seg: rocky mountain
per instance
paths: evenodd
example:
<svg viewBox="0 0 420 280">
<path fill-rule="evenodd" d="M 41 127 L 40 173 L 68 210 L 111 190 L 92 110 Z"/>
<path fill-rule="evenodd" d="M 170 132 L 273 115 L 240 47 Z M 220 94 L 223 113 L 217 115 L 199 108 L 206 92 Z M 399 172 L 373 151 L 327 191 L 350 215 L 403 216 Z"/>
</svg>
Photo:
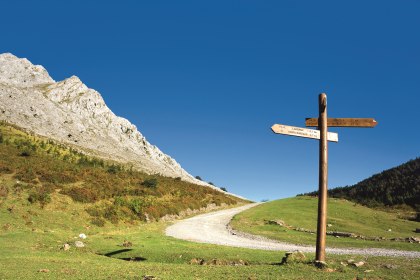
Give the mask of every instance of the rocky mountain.
<svg viewBox="0 0 420 280">
<path fill-rule="evenodd" d="M 78 148 L 91 155 L 131 164 L 133 167 L 151 174 L 157 173 L 169 177 L 181 177 L 183 180 L 212 187 L 206 183 L 196 179 L 187 172 L 172 158 L 161 151 L 158 147 L 151 145 L 132 123 L 125 119 L 117 116 L 108 108 L 99 92 L 89 88 L 76 76 L 57 82 L 52 79 L 44 67 L 33 64 L 25 58 L 19 58 L 9 53 L 0 54 L 0 119 L 19 126 L 32 132 Z"/>
</svg>

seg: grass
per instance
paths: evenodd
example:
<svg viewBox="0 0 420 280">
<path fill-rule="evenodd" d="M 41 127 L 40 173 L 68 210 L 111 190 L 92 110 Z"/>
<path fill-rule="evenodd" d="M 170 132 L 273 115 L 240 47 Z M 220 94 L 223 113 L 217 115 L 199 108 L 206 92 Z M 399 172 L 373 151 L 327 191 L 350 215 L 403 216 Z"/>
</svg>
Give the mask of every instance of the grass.
<svg viewBox="0 0 420 280">
<path fill-rule="evenodd" d="M 233 206 L 246 202 L 216 191 L 184 182 L 176 178 L 167 178 L 160 176 L 152 176 L 133 170 L 129 167 L 87 156 L 69 147 L 27 133 L 15 127 L 2 123 L 0 130 L 0 279 L 143 279 L 146 274 L 162 279 L 349 279 L 368 277 L 375 279 L 415 279 L 420 272 L 418 260 L 409 259 L 354 256 L 329 256 L 329 270 L 316 269 L 312 264 L 314 254 L 308 254 L 306 262 L 278 265 L 285 253 L 191 243 L 164 236 L 164 230 L 171 222 L 156 221 L 165 214 L 175 214 L 187 209 L 197 209 L 210 203 Z M 350 258 L 366 261 L 366 266 L 359 268 L 343 266 L 339 263 Z M 189 262 L 196 258 L 210 261 L 216 258 L 222 265 L 194 265 Z M 87 235 L 84 248 L 75 248 L 74 243 L 81 232 Z M 249 265 L 238 266 L 226 265 L 226 262 L 239 262 L 246 261 Z M 60 249 L 66 242 L 72 246 L 68 252 Z M 124 247 L 126 241 L 132 242 L 132 247 Z M 151 218 L 149 223 L 145 222 L 146 213 Z M 126 261 L 122 259 L 131 259 L 137 261 Z"/>
<path fill-rule="evenodd" d="M 1 190 L 6 193 L 10 190 L 29 189 L 28 200 L 45 206 L 50 200 L 50 194 L 57 191 L 70 197 L 75 201 L 86 203 L 86 208 L 99 225 L 105 220 L 116 223 L 121 220 L 158 220 L 167 215 L 177 215 L 189 209 L 194 210 L 205 207 L 210 204 L 218 206 L 225 205 L 234 205 L 245 201 L 216 190 L 180 180 L 180 178 L 170 178 L 157 175 L 150 175 L 135 170 L 130 166 L 104 160 L 86 155 L 70 147 L 52 141 L 48 139 L 29 134 L 18 128 L 4 123 L 0 123 L 0 176 L 9 176 L 11 183 L 3 186 Z"/>
<path fill-rule="evenodd" d="M 273 201 L 258 206 L 244 212 L 234 217 L 232 224 L 233 228 L 254 234 L 261 235 L 274 239 L 294 243 L 312 245 L 316 244 L 316 234 L 296 231 L 288 228 L 276 225 L 268 224 L 266 220 L 282 220 L 288 225 L 316 231 L 317 211 L 317 199 L 312 197 L 302 196 L 298 197 Z M 349 232 L 368 237 L 382 237 L 389 239 L 397 237 L 402 238 L 414 236 L 419 237 L 419 234 L 414 233 L 415 229 L 420 227 L 420 223 L 399 218 L 397 213 L 374 210 L 358 204 L 342 199 L 330 199 L 328 201 L 328 218 L 327 223 L 333 225 L 326 230 L 331 231 Z M 331 236 L 327 236 L 327 246 L 332 247 L 367 247 L 388 248 L 406 250 L 420 251 L 420 244 L 415 244 L 385 240 L 379 241 L 372 241 L 349 238 L 338 238 Z"/>
<path fill-rule="evenodd" d="M 24 191 L 18 195 L 12 194 L 6 199 L 1 199 L 0 208 L 0 256 L 1 262 L 0 279 L 142 279 L 146 275 L 152 275 L 160 279 L 284 279 L 350 279 L 367 277 L 373 279 L 415 279 L 419 272 L 419 260 L 395 258 L 352 256 L 329 256 L 328 260 L 330 271 L 315 268 L 311 263 L 314 254 L 307 254 L 308 262 L 278 265 L 285 253 L 192 243 L 175 239 L 162 234 L 169 222 L 160 222 L 146 223 L 138 221 L 134 223 L 120 223 L 116 225 L 109 223 L 102 227 L 97 227 L 89 222 L 90 216 L 85 212 L 83 203 L 75 202 L 67 196 L 56 192 L 51 194 L 51 201 L 43 209 L 24 200 Z M 208 261 L 214 259 L 226 261 L 245 261 L 250 264 L 246 266 L 216 265 L 194 265 L 189 262 L 196 257 Z M 366 265 L 360 268 L 352 267 L 344 267 L 339 263 L 350 258 L 366 261 Z M 80 233 L 86 233 L 85 248 L 76 248 L 72 245 Z M 68 252 L 59 249 L 65 242 L 72 246 Z M 122 247 L 123 241 L 130 241 L 133 247 Z M 139 261 L 125 261 L 121 259 L 131 259 Z"/>
</svg>

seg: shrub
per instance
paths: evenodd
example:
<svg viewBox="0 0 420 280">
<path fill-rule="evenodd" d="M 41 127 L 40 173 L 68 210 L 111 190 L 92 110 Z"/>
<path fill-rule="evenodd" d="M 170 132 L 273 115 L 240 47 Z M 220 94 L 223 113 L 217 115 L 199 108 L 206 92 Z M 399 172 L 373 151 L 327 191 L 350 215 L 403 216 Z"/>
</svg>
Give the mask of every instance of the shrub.
<svg viewBox="0 0 420 280">
<path fill-rule="evenodd" d="M 94 202 L 98 200 L 99 196 L 96 192 L 90 189 L 84 188 L 71 188 L 71 189 L 63 191 L 63 194 L 69 195 L 73 200 L 78 202 L 89 203 Z"/>
<path fill-rule="evenodd" d="M 8 192 L 9 192 L 7 188 L 8 187 L 2 186 L 0 188 L 0 197 L 6 197 L 8 196 Z"/>
<path fill-rule="evenodd" d="M 227 189 L 225 187 L 221 187 L 220 189 L 225 192 L 227 192 Z"/>
<path fill-rule="evenodd" d="M 36 191 L 34 191 L 29 194 L 28 201 L 32 204 L 38 202 L 42 205 L 40 206 L 43 207 L 48 203 L 51 201 L 50 193 L 44 188 L 41 188 Z"/>
<path fill-rule="evenodd" d="M 208 184 L 214 186 L 214 183 L 212 182 L 208 182 Z"/>
<path fill-rule="evenodd" d="M 134 199 L 129 202 L 128 206 L 134 213 L 138 215 L 142 213 L 143 203 L 144 202 L 139 199 Z"/>
<path fill-rule="evenodd" d="M 32 169 L 33 168 L 28 168 L 24 169 L 22 168 L 21 170 L 17 171 L 15 175 L 13 177 L 18 180 L 28 183 L 37 178 L 36 174 L 35 173 Z"/>
<path fill-rule="evenodd" d="M 27 149 L 26 149 L 19 154 L 19 155 L 23 157 L 27 157 L 31 156 L 31 152 Z"/>
<path fill-rule="evenodd" d="M 122 196 L 119 196 L 115 197 L 114 201 L 114 205 L 119 206 L 124 206 L 128 204 L 125 198 L 121 197 Z"/>
<path fill-rule="evenodd" d="M 110 165 L 112 166 L 108 167 L 107 172 L 111 174 L 116 174 L 119 170 L 120 172 L 120 167 L 119 167 L 115 165 Z"/>
<path fill-rule="evenodd" d="M 195 176 L 196 179 L 202 181 L 202 178 L 199 176 Z"/>
<path fill-rule="evenodd" d="M 104 210 L 104 218 L 105 218 L 111 222 L 111 223 L 116 224 L 118 223 L 119 219 L 118 213 L 117 210 L 114 205 L 108 205 Z"/>
<path fill-rule="evenodd" d="M 91 220 L 91 224 L 92 224 L 99 227 L 103 227 L 104 226 L 106 222 L 103 218 L 98 217 L 96 218 L 95 218 Z"/>
<path fill-rule="evenodd" d="M 8 166 L 2 165 L 0 162 L 0 174 L 10 174 L 14 173 L 13 169 Z"/>
<path fill-rule="evenodd" d="M 149 188 L 156 188 L 158 183 L 157 179 L 155 178 L 150 178 L 152 179 L 147 179 L 142 182 L 141 185 Z"/>
</svg>

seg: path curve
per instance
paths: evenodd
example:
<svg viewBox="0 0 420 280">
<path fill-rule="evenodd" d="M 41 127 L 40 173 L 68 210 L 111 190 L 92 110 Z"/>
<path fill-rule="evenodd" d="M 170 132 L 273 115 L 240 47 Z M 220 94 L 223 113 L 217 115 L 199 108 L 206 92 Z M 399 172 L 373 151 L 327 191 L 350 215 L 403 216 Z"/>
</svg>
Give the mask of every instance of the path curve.
<svg viewBox="0 0 420 280">
<path fill-rule="evenodd" d="M 179 221 L 170 226 L 166 230 L 166 235 L 179 239 L 202 243 L 206 243 L 236 247 L 267 250 L 284 251 L 293 251 L 298 250 L 304 252 L 315 252 L 315 246 L 309 246 L 297 245 L 276 241 L 261 237 L 245 234 L 236 234 L 229 229 L 229 223 L 234 215 L 259 204 L 255 203 L 243 206 L 204 214 Z M 327 248 L 326 252 L 332 254 L 387 256 L 393 257 L 398 256 L 412 258 L 420 258 L 420 252 L 375 248 Z"/>
</svg>

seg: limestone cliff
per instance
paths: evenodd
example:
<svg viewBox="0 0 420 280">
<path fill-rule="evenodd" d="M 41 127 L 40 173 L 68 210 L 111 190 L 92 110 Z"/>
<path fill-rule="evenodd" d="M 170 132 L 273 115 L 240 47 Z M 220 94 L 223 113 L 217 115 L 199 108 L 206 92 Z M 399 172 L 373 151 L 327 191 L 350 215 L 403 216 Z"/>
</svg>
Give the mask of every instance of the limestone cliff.
<svg viewBox="0 0 420 280">
<path fill-rule="evenodd" d="M 195 179 L 182 168 L 174 159 L 160 151 L 158 147 L 151 145 L 135 126 L 125 119 L 117 116 L 108 108 L 98 91 L 88 88 L 76 75 L 57 83 L 52 79 L 44 67 L 33 64 L 26 59 L 18 58 L 10 53 L 0 54 L 0 119 L 17 125 L 37 134 L 49 137 L 57 141 L 76 146 L 89 154 L 126 163 L 130 163 L 136 168 L 151 174 L 157 173 L 170 177 L 180 177 L 184 180 L 208 186 L 208 184 Z"/>
</svg>

